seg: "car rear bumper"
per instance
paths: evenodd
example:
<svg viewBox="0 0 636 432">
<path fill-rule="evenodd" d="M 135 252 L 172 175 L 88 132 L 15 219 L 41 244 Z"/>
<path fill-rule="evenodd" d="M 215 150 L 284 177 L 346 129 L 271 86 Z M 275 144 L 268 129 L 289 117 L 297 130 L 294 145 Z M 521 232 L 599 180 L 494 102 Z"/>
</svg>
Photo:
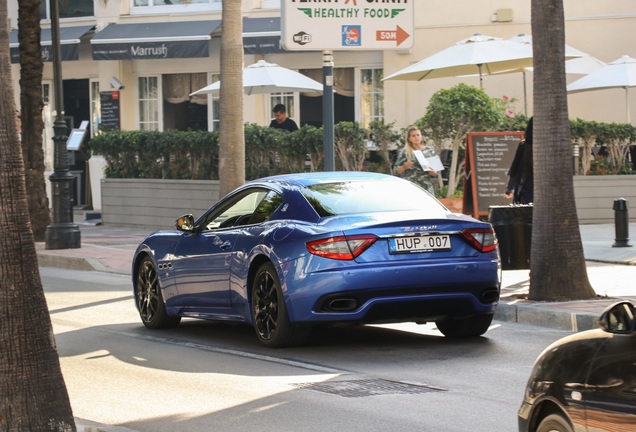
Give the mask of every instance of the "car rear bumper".
<svg viewBox="0 0 636 432">
<path fill-rule="evenodd" d="M 294 272 L 293 285 L 285 286 L 290 320 L 294 322 L 384 322 L 429 321 L 450 316 L 455 317 L 494 313 L 499 298 L 500 282 L 497 262 L 485 260 L 468 262 L 464 260 L 455 262 L 413 262 L 376 266 L 352 266 L 308 272 L 298 268 L 289 268 Z"/>
</svg>

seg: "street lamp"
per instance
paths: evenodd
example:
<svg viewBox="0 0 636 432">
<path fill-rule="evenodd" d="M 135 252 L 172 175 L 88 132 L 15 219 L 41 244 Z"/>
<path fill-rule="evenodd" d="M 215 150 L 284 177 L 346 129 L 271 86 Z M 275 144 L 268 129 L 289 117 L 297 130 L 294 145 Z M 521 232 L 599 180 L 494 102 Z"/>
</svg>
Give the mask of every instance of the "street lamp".
<svg viewBox="0 0 636 432">
<path fill-rule="evenodd" d="M 66 146 L 67 138 L 67 126 L 64 120 L 63 103 L 63 93 L 61 67 L 58 0 L 50 0 L 51 28 L 53 60 L 53 70 L 56 118 L 53 127 L 54 135 L 53 139 L 54 145 L 54 172 L 49 177 L 51 183 L 52 199 L 52 223 L 47 226 L 45 236 L 45 249 L 60 249 L 81 248 L 81 234 L 78 226 L 73 223 L 73 216 L 71 196 L 73 177 L 69 171 L 68 151 Z"/>
</svg>

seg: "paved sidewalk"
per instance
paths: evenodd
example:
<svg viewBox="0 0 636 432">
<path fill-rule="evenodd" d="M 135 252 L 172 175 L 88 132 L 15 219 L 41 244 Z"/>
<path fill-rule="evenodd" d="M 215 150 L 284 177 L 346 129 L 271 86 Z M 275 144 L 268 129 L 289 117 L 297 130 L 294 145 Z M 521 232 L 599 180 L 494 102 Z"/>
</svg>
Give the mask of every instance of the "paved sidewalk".
<svg viewBox="0 0 636 432">
<path fill-rule="evenodd" d="M 612 247 L 615 239 L 615 228 L 613 224 L 581 225 L 581 233 L 587 265 L 588 277 L 599 298 L 594 300 L 546 303 L 529 301 L 525 298 L 529 288 L 529 270 L 504 270 L 501 299 L 495 319 L 498 320 L 573 331 L 579 331 L 596 327 L 596 320 L 604 308 L 623 298 L 636 302 L 636 247 Z M 93 270 L 131 275 L 131 262 L 135 249 L 152 230 L 147 229 L 116 226 L 79 224 L 81 232 L 81 247 L 77 249 L 47 250 L 44 243 L 36 243 L 36 247 L 40 266 L 58 267 L 81 270 Z M 630 232 L 636 232 L 636 224 L 630 224 Z"/>
</svg>

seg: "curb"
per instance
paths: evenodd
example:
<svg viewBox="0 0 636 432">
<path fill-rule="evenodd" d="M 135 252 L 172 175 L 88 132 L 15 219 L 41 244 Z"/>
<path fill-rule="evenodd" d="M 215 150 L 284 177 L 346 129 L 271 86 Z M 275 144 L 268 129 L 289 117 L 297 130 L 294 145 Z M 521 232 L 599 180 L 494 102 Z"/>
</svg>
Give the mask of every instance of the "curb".
<svg viewBox="0 0 636 432">
<path fill-rule="evenodd" d="M 544 303 L 531 304 L 521 304 L 499 303 L 495 312 L 494 319 L 498 321 L 509 322 L 546 328 L 576 332 L 598 328 L 598 320 L 600 313 L 586 312 L 582 311 L 552 310 L 547 309 Z"/>
<path fill-rule="evenodd" d="M 106 266 L 98 259 L 87 257 L 75 257 L 63 256 L 41 252 L 37 252 L 38 265 L 44 267 L 51 267 L 71 270 L 90 271 L 95 271 L 128 275 L 130 271 L 123 271 Z"/>
<path fill-rule="evenodd" d="M 495 320 L 566 331 L 577 332 L 599 328 L 599 318 L 603 311 L 608 307 L 620 301 L 636 302 L 634 297 L 612 297 L 593 300 L 586 300 L 562 302 L 535 302 L 524 300 L 516 300 L 505 302 L 500 301 L 494 316 Z"/>
<path fill-rule="evenodd" d="M 137 432 L 130 429 L 124 427 L 116 426 L 105 425 L 83 419 L 75 418 L 75 423 L 77 432 Z"/>
<path fill-rule="evenodd" d="M 79 257 L 69 257 L 57 255 L 40 253 L 38 251 L 37 256 L 39 266 L 48 267 L 54 267 L 75 270 L 92 271 L 97 269 L 89 262 L 87 258 Z"/>
</svg>

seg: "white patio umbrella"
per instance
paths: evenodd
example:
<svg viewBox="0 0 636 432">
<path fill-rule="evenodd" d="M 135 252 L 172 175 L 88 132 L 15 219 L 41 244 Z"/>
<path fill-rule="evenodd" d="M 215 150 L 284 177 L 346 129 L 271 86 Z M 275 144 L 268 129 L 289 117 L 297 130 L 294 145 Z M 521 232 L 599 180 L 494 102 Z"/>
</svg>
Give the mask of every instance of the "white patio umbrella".
<svg viewBox="0 0 636 432">
<path fill-rule="evenodd" d="M 565 44 L 565 64 L 566 74 L 573 74 L 584 75 L 596 70 L 605 65 L 605 63 L 586 53 L 570 46 Z M 521 69 L 523 81 L 524 103 L 524 111 L 526 115 L 528 114 L 527 99 L 527 95 L 526 72 L 532 72 L 534 67 L 526 67 Z M 519 34 L 506 40 L 522 44 L 532 45 L 532 36 L 527 34 Z M 518 72 L 519 70 L 504 71 L 504 73 Z"/>
<path fill-rule="evenodd" d="M 450 47 L 386 77 L 385 80 L 418 80 L 436 78 L 473 75 L 478 74 L 480 78 L 480 87 L 483 87 L 483 76 L 511 70 L 520 70 L 525 67 L 532 66 L 532 49 L 530 45 L 521 44 L 490 36 L 476 34 L 468 38 L 460 41 Z"/>
<path fill-rule="evenodd" d="M 568 93 L 573 93 L 614 88 L 625 88 L 627 122 L 631 123 L 629 100 L 629 88 L 636 86 L 636 59 L 625 55 L 618 59 L 572 83 L 567 86 Z"/>
<path fill-rule="evenodd" d="M 566 74 L 576 74 L 583 75 L 588 74 L 596 70 L 605 65 L 605 63 L 586 53 L 566 44 L 565 47 L 565 58 Z M 532 36 L 527 34 L 519 34 L 508 39 L 507 40 L 518 43 L 532 45 Z M 524 69 L 531 72 L 533 67 L 528 67 Z"/>
<path fill-rule="evenodd" d="M 315 93 L 323 91 L 323 85 L 316 81 L 300 73 L 260 59 L 257 63 L 250 65 L 244 69 L 243 76 L 243 85 L 245 94 L 249 95 L 255 94 L 290 92 L 311 92 Z M 220 89 L 220 80 L 190 94 L 190 96 L 201 94 L 218 92 Z"/>
</svg>

